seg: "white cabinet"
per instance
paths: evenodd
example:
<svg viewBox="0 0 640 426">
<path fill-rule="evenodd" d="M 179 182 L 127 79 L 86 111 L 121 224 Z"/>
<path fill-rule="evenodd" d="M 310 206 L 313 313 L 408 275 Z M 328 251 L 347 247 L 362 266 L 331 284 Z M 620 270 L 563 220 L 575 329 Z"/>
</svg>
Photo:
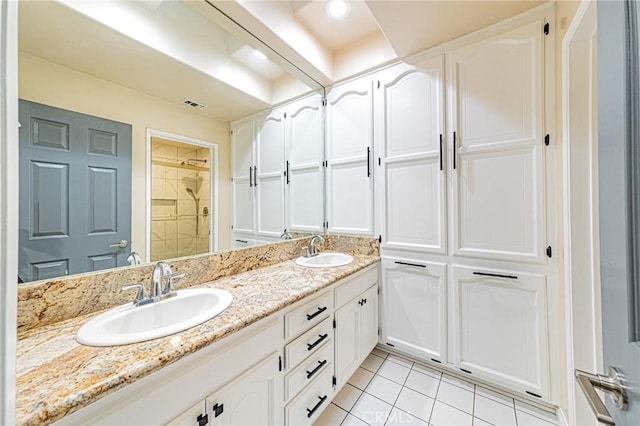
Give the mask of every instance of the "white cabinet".
<svg viewBox="0 0 640 426">
<path fill-rule="evenodd" d="M 545 177 L 544 151 L 545 145 L 543 105 L 544 97 L 543 72 L 543 34 L 540 20 L 449 53 L 452 90 L 451 122 L 453 131 L 453 226 L 455 255 L 525 262 L 543 263 L 546 244 L 544 187 Z"/>
<path fill-rule="evenodd" d="M 508 387 L 544 397 L 548 397 L 548 345 L 546 295 L 546 280 L 544 275 L 505 270 L 453 266 L 453 298 L 452 303 L 455 364 L 463 371 L 488 379 Z"/>
<path fill-rule="evenodd" d="M 321 95 L 316 94 L 297 101 L 287 106 L 285 115 L 286 177 L 286 228 L 290 231 L 323 233 L 324 214 L 323 196 L 324 188 L 324 138 L 323 123 L 324 119 Z"/>
<path fill-rule="evenodd" d="M 277 392 L 277 379 L 274 371 L 278 371 L 278 353 L 274 353 L 248 370 L 218 391 L 206 398 L 207 413 L 211 425 L 276 425 L 277 400 L 280 396 Z"/>
<path fill-rule="evenodd" d="M 249 120 L 234 124 L 232 128 L 232 153 L 233 213 L 233 240 L 248 240 L 249 244 L 264 240 L 277 240 L 285 229 L 284 208 L 284 111 L 277 109 L 267 114 L 261 114 Z"/>
<path fill-rule="evenodd" d="M 205 402 L 202 400 L 196 404 L 192 407 L 165 425 L 168 426 L 203 426 L 209 424 L 209 416 L 208 416 Z"/>
<path fill-rule="evenodd" d="M 333 233 L 361 235 L 373 235 L 373 201 L 372 152 L 373 138 L 372 81 L 366 77 L 331 89 L 327 95 L 326 124 L 327 188 L 326 192 L 328 232 Z"/>
<path fill-rule="evenodd" d="M 382 308 L 381 313 L 383 317 L 382 341 L 400 350 L 423 359 L 439 362 L 447 362 L 447 281 L 446 264 L 420 261 L 402 258 L 384 258 L 382 264 Z"/>
<path fill-rule="evenodd" d="M 375 346 L 378 340 L 378 286 L 373 286 L 335 311 L 335 364 L 337 384 L 339 389 L 358 368 L 361 363 Z"/>
<path fill-rule="evenodd" d="M 234 232 L 250 235 L 255 235 L 255 225 L 254 208 L 255 198 L 253 188 L 253 177 L 255 128 L 253 119 L 235 124 L 232 128 L 231 133 L 232 177 L 232 196 L 233 200 L 232 225 Z"/>
<path fill-rule="evenodd" d="M 432 253 L 446 253 L 446 173 L 443 135 L 444 131 L 444 67 L 442 55 L 413 63 L 403 63 L 386 70 L 378 75 L 380 83 L 375 91 L 376 105 L 376 155 L 379 159 L 377 168 L 382 172 L 376 174 L 378 193 L 381 197 L 378 210 L 381 223 L 382 247 Z"/>
</svg>

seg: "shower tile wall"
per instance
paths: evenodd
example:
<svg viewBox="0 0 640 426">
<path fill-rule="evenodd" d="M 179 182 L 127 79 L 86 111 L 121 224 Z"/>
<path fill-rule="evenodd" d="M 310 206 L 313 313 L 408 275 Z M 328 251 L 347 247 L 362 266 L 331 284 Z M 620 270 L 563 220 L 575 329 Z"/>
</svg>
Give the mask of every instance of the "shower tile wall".
<svg viewBox="0 0 640 426">
<path fill-rule="evenodd" d="M 190 160 L 209 160 L 209 149 L 184 145 L 175 145 L 152 141 L 152 162 L 158 162 L 175 164 L 175 166 L 152 164 L 152 190 L 151 257 L 152 261 L 209 252 L 209 224 L 211 211 L 210 192 L 210 173 L 206 171 L 189 170 L 179 165 L 186 164 L 209 167 L 209 163 L 189 161 Z M 190 189 L 199 201 L 199 211 L 196 211 L 196 202 L 186 189 Z M 209 215 L 204 216 L 205 206 Z M 196 214 L 201 214 L 196 221 Z"/>
</svg>

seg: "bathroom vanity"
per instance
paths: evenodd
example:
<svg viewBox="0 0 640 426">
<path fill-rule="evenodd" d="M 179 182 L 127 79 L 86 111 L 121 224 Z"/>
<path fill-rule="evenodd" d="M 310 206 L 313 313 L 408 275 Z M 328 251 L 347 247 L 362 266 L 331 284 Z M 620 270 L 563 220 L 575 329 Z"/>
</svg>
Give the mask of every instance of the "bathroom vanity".
<svg viewBox="0 0 640 426">
<path fill-rule="evenodd" d="M 100 348 L 80 345 L 73 339 L 77 328 L 98 314 L 94 313 L 22 332 L 18 343 L 17 424 L 46 424 L 57 421 L 61 424 L 203 425 L 208 424 L 312 424 L 378 341 L 378 299 L 379 255 L 354 254 L 354 261 L 348 265 L 331 268 L 306 268 L 291 260 L 197 285 L 225 289 L 233 295 L 233 302 L 225 311 L 211 320 L 180 333 L 140 343 Z"/>
</svg>

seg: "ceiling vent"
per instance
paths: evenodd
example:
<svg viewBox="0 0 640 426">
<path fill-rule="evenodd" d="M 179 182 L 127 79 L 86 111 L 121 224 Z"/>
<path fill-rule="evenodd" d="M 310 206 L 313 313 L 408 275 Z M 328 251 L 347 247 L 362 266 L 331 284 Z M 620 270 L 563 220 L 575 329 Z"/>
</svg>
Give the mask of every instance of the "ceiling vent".
<svg viewBox="0 0 640 426">
<path fill-rule="evenodd" d="M 207 107 L 203 104 L 197 101 L 190 99 L 186 98 L 181 101 L 181 102 L 186 105 L 193 108 L 200 110 L 201 110 Z"/>
</svg>

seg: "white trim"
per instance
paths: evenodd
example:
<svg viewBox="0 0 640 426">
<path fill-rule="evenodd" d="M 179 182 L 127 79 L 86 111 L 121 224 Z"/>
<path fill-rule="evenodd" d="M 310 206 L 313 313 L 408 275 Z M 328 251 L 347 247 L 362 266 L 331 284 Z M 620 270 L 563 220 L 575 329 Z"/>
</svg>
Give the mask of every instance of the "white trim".
<svg viewBox="0 0 640 426">
<path fill-rule="evenodd" d="M 145 173 L 146 179 L 146 195 L 145 230 L 145 244 L 146 250 L 144 262 L 150 262 L 151 240 L 151 137 L 157 137 L 168 139 L 193 145 L 202 146 L 210 149 L 210 160 L 211 169 L 210 174 L 211 208 L 213 211 L 210 217 L 210 251 L 217 251 L 219 246 L 219 156 L 219 145 L 216 143 L 158 130 L 147 128 L 146 135 L 146 169 Z"/>
<path fill-rule="evenodd" d="M 16 337 L 17 306 L 18 246 L 18 91 L 18 62 L 17 58 L 18 42 L 17 24 L 18 20 L 18 1 L 0 1 L 0 91 L 1 95 L 0 106 L 0 367 L 0 424 L 12 425 L 15 421 Z"/>
<path fill-rule="evenodd" d="M 576 419 L 576 396 L 574 383 L 575 357 L 574 344 L 573 309 L 572 263 L 571 242 L 572 236 L 570 223 L 572 218 L 571 209 L 571 177 L 570 116 L 570 88 L 569 59 L 570 46 L 589 8 L 595 6 L 592 0 L 582 0 L 568 28 L 562 41 L 561 54 L 562 68 L 561 72 L 562 88 L 562 160 L 563 168 L 562 172 L 563 194 L 562 200 L 563 206 L 562 218 L 564 225 L 563 233 L 564 257 L 564 302 L 566 337 L 566 387 L 568 407 L 566 412 L 562 412 L 566 424 L 575 423 Z M 596 165 L 592 163 L 588 165 L 593 169 Z M 594 340 L 597 346 L 598 339 L 595 335 Z M 597 210 L 597 201 L 592 209 Z M 592 348 L 597 350 L 601 348 Z"/>
</svg>

